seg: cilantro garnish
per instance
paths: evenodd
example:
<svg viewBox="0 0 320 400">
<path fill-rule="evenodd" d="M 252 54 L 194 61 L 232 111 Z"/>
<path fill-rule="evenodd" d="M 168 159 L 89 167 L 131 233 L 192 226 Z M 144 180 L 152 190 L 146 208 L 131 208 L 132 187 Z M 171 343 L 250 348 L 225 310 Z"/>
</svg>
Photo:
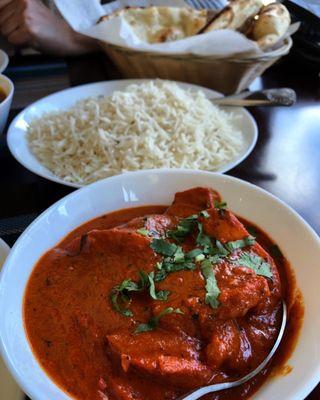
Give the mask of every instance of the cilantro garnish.
<svg viewBox="0 0 320 400">
<path fill-rule="evenodd" d="M 164 260 L 162 263 L 162 270 L 166 271 L 167 273 L 178 272 L 176 271 L 187 270 L 194 270 L 196 266 L 195 265 L 193 262 L 185 261 L 185 260 L 182 262 L 175 262 L 169 258 L 168 259 L 164 259 Z"/>
<path fill-rule="evenodd" d="M 224 245 L 227 250 L 231 252 L 232 252 L 237 249 L 253 245 L 255 242 L 255 238 L 252 237 L 252 236 L 248 236 L 243 239 L 228 242 Z"/>
<path fill-rule="evenodd" d="M 156 292 L 155 285 L 155 276 L 153 271 L 149 274 L 144 271 L 139 272 L 140 279 L 137 283 L 129 279 L 124 280 L 121 284 L 116 286 L 112 289 L 110 297 L 114 310 L 125 316 L 133 316 L 132 311 L 126 308 L 122 308 L 119 303 L 124 304 L 130 302 L 130 292 L 140 292 L 148 289 L 151 297 L 156 300 L 167 300 L 170 292 L 166 290 L 163 290 Z"/>
<path fill-rule="evenodd" d="M 209 213 L 205 210 L 201 211 L 200 210 L 199 216 L 201 216 L 206 219 L 208 219 L 210 217 Z"/>
<path fill-rule="evenodd" d="M 227 203 L 225 202 L 221 202 L 217 200 L 215 200 L 214 203 L 214 208 L 219 209 L 219 210 L 226 209 L 227 205 Z"/>
<path fill-rule="evenodd" d="M 180 243 L 185 237 L 193 231 L 196 226 L 198 215 L 192 215 L 188 217 L 180 220 L 175 229 L 167 231 L 167 235 L 168 237 L 173 239 Z"/>
<path fill-rule="evenodd" d="M 196 240 L 196 244 L 203 247 L 203 252 L 207 254 L 209 253 L 212 246 L 211 240 L 210 237 L 203 232 L 203 224 L 199 222 L 197 223 L 198 227 L 198 234 Z"/>
<path fill-rule="evenodd" d="M 225 257 L 229 254 L 229 250 L 227 250 L 223 244 L 218 240 L 215 241 L 215 246 L 212 247 L 211 250 L 210 254 L 213 255 L 217 255 L 221 257 Z"/>
<path fill-rule="evenodd" d="M 191 260 L 202 254 L 202 250 L 197 248 L 194 249 L 185 254 L 186 259 Z"/>
<path fill-rule="evenodd" d="M 176 244 L 167 242 L 163 239 L 153 239 L 153 240 L 150 245 L 150 247 L 157 253 L 166 256 L 173 256 L 177 250 L 178 248 L 178 246 Z"/>
<path fill-rule="evenodd" d="M 166 271 L 161 269 L 161 270 L 155 273 L 155 276 L 154 281 L 157 282 L 164 280 L 167 276 L 167 272 Z"/>
<path fill-rule="evenodd" d="M 136 232 L 142 235 L 147 237 L 149 235 L 149 231 L 145 228 L 139 228 L 141 229 L 137 229 Z"/>
<path fill-rule="evenodd" d="M 156 300 L 167 300 L 168 297 L 170 293 L 168 290 L 163 290 L 158 292 L 157 293 L 155 289 L 154 276 L 154 272 L 152 272 L 148 275 L 149 287 L 149 292 L 151 297 Z"/>
<path fill-rule="evenodd" d="M 175 309 L 171 307 L 168 307 L 163 310 L 156 316 L 151 317 L 147 323 L 139 324 L 137 328 L 135 329 L 134 334 L 138 334 L 140 333 L 154 330 L 158 325 L 161 318 L 164 316 L 168 314 L 174 313 L 179 314 L 183 314 L 183 312 L 178 308 Z"/>
<path fill-rule="evenodd" d="M 244 266 L 252 269 L 257 273 L 255 274 L 260 275 L 268 278 L 272 278 L 272 273 L 270 264 L 264 260 L 259 256 L 251 253 L 245 252 L 241 254 L 239 258 L 236 262 L 239 265 Z"/>
<path fill-rule="evenodd" d="M 179 246 L 178 246 L 176 251 L 173 255 L 173 262 L 176 263 L 181 263 L 185 261 L 185 255 L 181 247 Z"/>
<path fill-rule="evenodd" d="M 126 279 L 128 280 L 124 280 L 121 284 L 116 286 L 112 289 L 110 297 L 114 310 L 123 315 L 127 317 L 133 316 L 133 314 L 131 310 L 124 308 L 123 310 L 119 304 L 119 302 L 123 303 L 127 303 L 130 299 L 129 292 L 134 291 L 140 291 L 141 289 L 139 285 L 131 280 L 132 279 Z"/>
<path fill-rule="evenodd" d="M 203 261 L 205 259 L 205 255 L 204 254 L 200 254 L 195 257 L 195 261 L 198 262 Z"/>
<path fill-rule="evenodd" d="M 180 246 L 167 242 L 163 239 L 154 239 L 150 245 L 150 246 L 156 253 L 167 256 L 161 261 L 163 262 L 158 262 L 156 266 L 159 271 L 155 274 L 154 281 L 160 281 L 166 278 L 167 274 L 170 273 L 183 270 L 195 270 L 195 265 L 192 259 L 202 251 L 199 249 L 191 254 L 191 252 L 185 254 Z"/>
<path fill-rule="evenodd" d="M 206 280 L 206 286 L 205 284 L 206 293 L 205 300 L 206 304 L 211 304 L 209 305 L 213 308 L 217 308 L 219 304 L 218 298 L 220 294 L 220 290 L 218 286 L 213 268 L 212 263 L 209 259 L 207 259 L 201 262 L 201 270 L 202 274 Z"/>
</svg>

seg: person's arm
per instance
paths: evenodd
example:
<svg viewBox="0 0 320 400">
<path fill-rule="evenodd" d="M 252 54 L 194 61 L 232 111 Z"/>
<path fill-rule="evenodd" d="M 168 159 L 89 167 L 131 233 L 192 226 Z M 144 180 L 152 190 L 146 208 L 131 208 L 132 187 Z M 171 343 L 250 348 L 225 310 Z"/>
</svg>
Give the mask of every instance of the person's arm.
<svg viewBox="0 0 320 400">
<path fill-rule="evenodd" d="M 29 46 L 46 53 L 64 56 L 67 55 L 77 55 L 95 51 L 99 49 L 97 42 L 93 39 L 82 35 L 72 30 L 68 24 L 63 19 L 56 15 L 39 0 L 0 0 L 0 33 L 7 38 L 8 41 L 14 45 L 21 46 Z"/>
</svg>

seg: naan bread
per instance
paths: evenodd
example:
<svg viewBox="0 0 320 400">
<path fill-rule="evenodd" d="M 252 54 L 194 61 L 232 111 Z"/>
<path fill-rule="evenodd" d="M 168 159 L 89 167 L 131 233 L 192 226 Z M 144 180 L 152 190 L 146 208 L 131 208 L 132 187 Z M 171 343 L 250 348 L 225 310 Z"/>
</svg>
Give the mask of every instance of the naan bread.
<svg viewBox="0 0 320 400">
<path fill-rule="evenodd" d="M 290 15 L 286 7 L 279 3 L 274 3 L 269 5 L 262 8 L 258 16 L 258 19 L 254 21 L 251 34 L 252 39 L 257 41 L 259 46 L 264 50 L 270 48 L 275 45 L 278 40 L 285 34 L 289 27 L 290 23 Z"/>
<path fill-rule="evenodd" d="M 115 12 L 107 16 L 102 17 L 101 20 L 107 20 L 119 16 L 123 17 L 133 30 L 134 32 L 142 41 L 150 43 L 159 43 L 173 41 L 197 34 L 207 23 L 208 10 L 197 10 L 189 8 L 165 7 L 149 7 L 145 8 L 137 7 L 130 7 Z"/>
<path fill-rule="evenodd" d="M 209 32 L 215 30 L 221 29 L 225 29 L 242 30 L 247 21 L 256 15 L 260 10 L 263 5 L 262 0 L 233 0 L 219 13 L 218 13 L 210 23 L 202 32 Z"/>
</svg>

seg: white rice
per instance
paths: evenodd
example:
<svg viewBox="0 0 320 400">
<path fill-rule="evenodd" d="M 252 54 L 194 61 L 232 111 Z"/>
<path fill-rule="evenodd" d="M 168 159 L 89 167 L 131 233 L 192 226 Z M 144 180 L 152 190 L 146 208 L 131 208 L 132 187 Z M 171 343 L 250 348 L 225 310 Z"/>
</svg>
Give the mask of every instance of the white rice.
<svg viewBox="0 0 320 400">
<path fill-rule="evenodd" d="M 87 184 L 100 179 L 126 171 L 153 168 L 187 168 L 214 171 L 239 155 L 244 146 L 242 133 L 233 126 L 233 117 L 212 104 L 201 91 L 185 91 L 174 83 L 163 81 L 152 81 L 142 84 L 129 86 L 126 90 L 114 92 L 110 97 L 89 98 L 79 102 L 68 111 L 49 113 L 31 122 L 27 135 L 30 148 L 39 161 L 57 176 L 66 181 L 81 184 Z"/>
</svg>

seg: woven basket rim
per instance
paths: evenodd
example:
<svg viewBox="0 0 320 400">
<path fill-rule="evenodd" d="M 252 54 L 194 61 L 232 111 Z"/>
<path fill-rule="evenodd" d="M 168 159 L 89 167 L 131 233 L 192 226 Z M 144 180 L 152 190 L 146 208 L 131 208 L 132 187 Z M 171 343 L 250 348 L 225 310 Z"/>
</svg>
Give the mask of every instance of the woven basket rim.
<svg viewBox="0 0 320 400">
<path fill-rule="evenodd" d="M 110 43 L 102 41 L 101 40 L 101 44 L 117 51 L 150 57 L 151 58 L 167 57 L 169 59 L 189 60 L 190 61 L 194 60 L 197 61 L 212 61 L 217 60 L 235 62 L 234 63 L 268 61 L 280 57 L 288 53 L 292 45 L 292 41 L 291 37 L 284 38 L 284 44 L 279 48 L 271 52 L 261 56 L 255 56 L 239 58 L 233 57 L 226 57 L 208 56 L 196 55 L 191 53 L 181 54 L 172 54 L 157 52 L 153 52 L 133 49 Z"/>
</svg>

